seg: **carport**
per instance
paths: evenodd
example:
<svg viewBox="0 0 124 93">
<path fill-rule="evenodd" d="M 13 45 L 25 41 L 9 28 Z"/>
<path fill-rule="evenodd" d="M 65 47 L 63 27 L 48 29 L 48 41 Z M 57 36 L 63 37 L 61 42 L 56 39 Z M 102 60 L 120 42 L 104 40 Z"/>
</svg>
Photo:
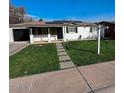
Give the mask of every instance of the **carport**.
<svg viewBox="0 0 124 93">
<path fill-rule="evenodd" d="M 29 33 L 29 29 L 13 29 L 13 37 L 14 41 L 30 41 Z"/>
</svg>

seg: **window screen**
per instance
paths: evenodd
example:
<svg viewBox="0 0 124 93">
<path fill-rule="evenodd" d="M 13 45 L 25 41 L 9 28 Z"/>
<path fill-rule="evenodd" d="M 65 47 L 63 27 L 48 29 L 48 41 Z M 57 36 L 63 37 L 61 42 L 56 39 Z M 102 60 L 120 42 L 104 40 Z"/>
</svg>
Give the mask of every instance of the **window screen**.
<svg viewBox="0 0 124 93">
<path fill-rule="evenodd" d="M 67 29 L 67 33 L 77 33 L 77 27 L 67 27 L 66 31 Z"/>
</svg>

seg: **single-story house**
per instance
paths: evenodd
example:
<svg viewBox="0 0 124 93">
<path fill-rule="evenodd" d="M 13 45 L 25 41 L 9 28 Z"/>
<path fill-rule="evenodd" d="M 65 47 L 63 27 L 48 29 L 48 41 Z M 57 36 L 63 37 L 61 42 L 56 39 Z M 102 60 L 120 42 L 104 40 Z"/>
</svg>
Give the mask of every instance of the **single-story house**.
<svg viewBox="0 0 124 93">
<path fill-rule="evenodd" d="M 105 28 L 104 31 L 104 38 L 107 39 L 115 39 L 115 22 L 113 21 L 103 21 L 98 23 L 101 25 L 108 26 L 108 28 Z"/>
<path fill-rule="evenodd" d="M 75 22 L 64 22 L 60 23 L 52 22 L 30 22 L 26 23 L 12 24 L 10 24 L 9 33 L 9 42 L 14 42 L 25 41 L 29 41 L 30 43 L 41 42 L 49 42 L 61 40 L 62 41 L 79 40 L 91 39 L 95 39 L 97 38 L 98 26 L 98 25 L 91 23 Z M 104 31 L 101 32 L 101 37 L 104 37 Z"/>
</svg>

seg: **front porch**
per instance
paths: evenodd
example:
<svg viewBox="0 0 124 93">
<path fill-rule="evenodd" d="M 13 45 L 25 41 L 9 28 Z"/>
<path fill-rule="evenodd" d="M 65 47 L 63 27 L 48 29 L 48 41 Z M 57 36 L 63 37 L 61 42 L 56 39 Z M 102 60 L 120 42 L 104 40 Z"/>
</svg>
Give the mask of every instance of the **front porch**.
<svg viewBox="0 0 124 93">
<path fill-rule="evenodd" d="M 64 32 L 63 27 L 31 27 L 29 28 L 30 30 L 30 43 L 50 43 L 59 41 L 63 41 L 64 39 L 64 35 L 63 37 Z"/>
</svg>

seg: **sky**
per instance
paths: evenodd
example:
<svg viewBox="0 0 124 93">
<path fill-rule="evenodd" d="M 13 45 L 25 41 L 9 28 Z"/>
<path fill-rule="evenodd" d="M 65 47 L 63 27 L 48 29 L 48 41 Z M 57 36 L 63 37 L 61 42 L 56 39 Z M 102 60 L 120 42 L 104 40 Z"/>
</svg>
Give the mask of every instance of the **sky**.
<svg viewBox="0 0 124 93">
<path fill-rule="evenodd" d="M 11 4 L 17 7 L 24 7 L 26 12 L 26 15 L 33 17 L 34 19 L 38 19 L 41 18 L 46 21 L 59 20 L 75 20 L 91 22 L 104 21 L 114 21 L 115 13 L 115 1 L 113 0 L 10 0 Z"/>
</svg>

